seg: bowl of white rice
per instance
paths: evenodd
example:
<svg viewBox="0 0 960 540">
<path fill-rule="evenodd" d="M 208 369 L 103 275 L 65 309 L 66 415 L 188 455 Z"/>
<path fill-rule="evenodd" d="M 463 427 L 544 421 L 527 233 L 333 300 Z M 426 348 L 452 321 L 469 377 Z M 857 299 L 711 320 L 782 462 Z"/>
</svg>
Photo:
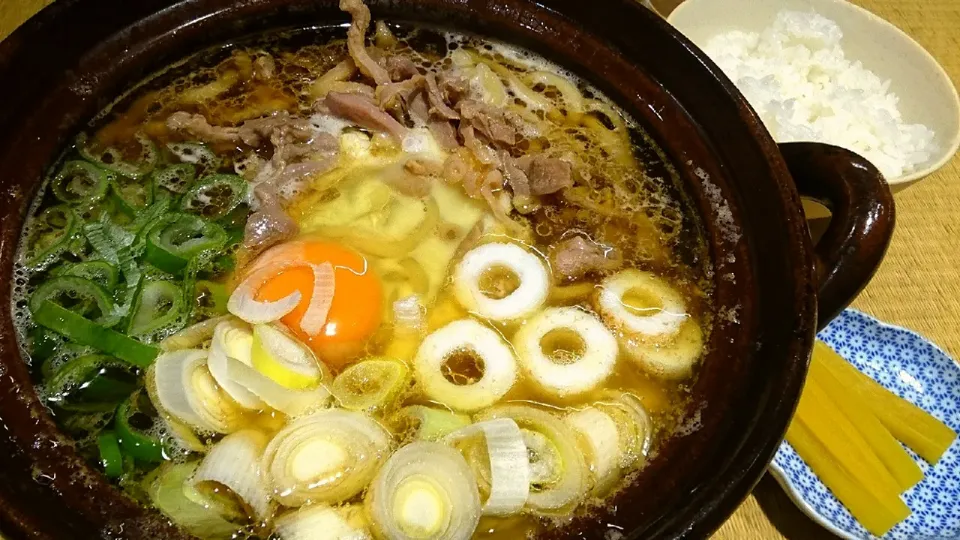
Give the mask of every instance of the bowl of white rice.
<svg viewBox="0 0 960 540">
<path fill-rule="evenodd" d="M 858 153 L 877 166 L 894 191 L 902 189 L 945 165 L 960 147 L 960 99 L 947 73 L 925 49 L 890 23 L 845 0 L 687 0 L 672 12 L 667 20 L 708 54 L 745 96 L 777 142 L 814 141 L 836 145 Z"/>
</svg>

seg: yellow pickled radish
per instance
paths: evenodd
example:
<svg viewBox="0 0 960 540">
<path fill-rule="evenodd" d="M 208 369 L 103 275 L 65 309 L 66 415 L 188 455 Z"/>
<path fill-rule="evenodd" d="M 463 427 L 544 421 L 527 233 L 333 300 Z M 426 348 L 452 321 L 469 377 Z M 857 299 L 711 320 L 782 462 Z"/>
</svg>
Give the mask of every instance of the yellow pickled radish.
<svg viewBox="0 0 960 540">
<path fill-rule="evenodd" d="M 862 373 L 825 344 L 817 341 L 814 348 L 814 358 L 821 362 L 841 383 L 850 392 L 869 407 L 872 412 L 894 437 L 908 446 L 929 463 L 935 464 L 958 435 L 949 427 L 919 407 L 897 396 L 866 375 Z"/>
<path fill-rule="evenodd" d="M 894 526 L 910 515 L 910 510 L 895 492 L 875 491 L 864 486 L 845 470 L 835 458 L 836 449 L 831 449 L 822 444 L 803 421 L 795 419 L 790 425 L 786 436 L 787 440 L 805 462 L 815 471 L 818 476 L 837 498 L 865 528 L 878 537 L 882 536 Z"/>
<path fill-rule="evenodd" d="M 874 415 L 867 404 L 847 388 L 823 365 L 822 361 L 815 357 L 811 362 L 808 378 L 816 380 L 837 405 L 840 413 L 846 416 L 854 425 L 898 484 L 901 491 L 905 491 L 923 480 L 923 472 L 915 461 Z"/>
<path fill-rule="evenodd" d="M 253 367 L 277 383 L 287 388 L 298 390 L 316 387 L 324 377 L 325 371 L 323 365 L 308 347 L 290 334 L 274 325 L 254 325 L 251 358 Z"/>
<path fill-rule="evenodd" d="M 891 493 L 895 496 L 901 492 L 899 486 L 872 449 L 853 424 L 839 409 L 836 404 L 818 383 L 815 378 L 808 378 L 798 405 L 796 414 L 793 422 L 800 421 L 809 427 L 813 435 L 830 453 L 840 466 L 844 468 L 854 480 L 873 493 Z"/>
</svg>

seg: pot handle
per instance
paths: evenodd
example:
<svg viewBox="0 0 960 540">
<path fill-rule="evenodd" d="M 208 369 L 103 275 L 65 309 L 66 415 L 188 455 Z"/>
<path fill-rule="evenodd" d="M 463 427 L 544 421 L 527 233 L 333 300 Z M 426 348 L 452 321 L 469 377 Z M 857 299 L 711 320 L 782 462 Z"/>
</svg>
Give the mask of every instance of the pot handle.
<svg viewBox="0 0 960 540">
<path fill-rule="evenodd" d="M 848 305 L 870 280 L 879 266 L 891 239 L 895 223 L 895 208 L 892 194 L 882 174 L 867 160 L 848 150 L 824 143 L 781 143 L 779 147 L 800 195 L 816 200 L 828 208 L 832 214 L 828 228 L 815 247 L 816 270 L 819 282 L 818 301 L 818 330 L 822 329 Z"/>
</svg>

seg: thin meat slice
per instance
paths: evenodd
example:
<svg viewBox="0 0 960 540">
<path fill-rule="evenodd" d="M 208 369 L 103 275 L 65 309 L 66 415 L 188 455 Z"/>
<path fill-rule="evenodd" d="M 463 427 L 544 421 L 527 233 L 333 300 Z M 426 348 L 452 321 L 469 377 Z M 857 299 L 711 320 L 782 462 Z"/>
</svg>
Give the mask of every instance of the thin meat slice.
<svg viewBox="0 0 960 540">
<path fill-rule="evenodd" d="M 464 140 L 464 145 L 474 156 L 479 161 L 484 164 L 499 168 L 501 165 L 500 159 L 496 152 L 477 138 L 473 126 L 465 123 L 461 122 L 460 127 L 460 133 Z"/>
<path fill-rule="evenodd" d="M 426 98 L 422 90 L 414 93 L 407 103 L 407 113 L 411 121 L 417 126 L 421 126 L 426 125 L 429 121 L 429 111 Z"/>
<path fill-rule="evenodd" d="M 226 127 L 214 126 L 209 123 L 203 115 L 180 111 L 172 114 L 167 118 L 166 126 L 173 131 L 185 131 L 205 142 L 238 142 L 241 140 L 240 129 L 236 127 Z"/>
<path fill-rule="evenodd" d="M 441 71 L 437 77 L 438 87 L 443 97 L 444 101 L 452 106 L 456 106 L 460 101 L 466 97 L 470 89 L 468 79 L 453 71 Z"/>
<path fill-rule="evenodd" d="M 405 104 L 409 103 L 412 95 L 424 87 L 425 82 L 423 77 L 418 74 L 413 77 L 399 82 L 388 83 L 377 87 L 376 94 L 381 108 L 385 110 L 395 110 Z"/>
<path fill-rule="evenodd" d="M 557 158 L 538 155 L 529 160 L 529 168 L 525 171 L 529 180 L 530 192 L 534 195 L 545 195 L 555 193 L 572 186 L 574 182 L 571 163 Z"/>
<path fill-rule="evenodd" d="M 459 147 L 459 143 L 457 139 L 456 130 L 451 121 L 433 119 L 428 122 L 427 126 L 432 135 L 437 142 L 443 149 L 448 151 L 453 150 Z"/>
<path fill-rule="evenodd" d="M 300 232 L 297 223 L 286 214 L 281 206 L 274 188 L 268 185 L 256 187 L 254 193 L 259 202 L 259 208 L 248 218 L 244 231 L 243 245 L 253 256 L 272 246 L 295 237 Z"/>
<path fill-rule="evenodd" d="M 500 156 L 503 164 L 503 173 L 507 184 L 511 189 L 513 193 L 513 197 L 512 202 L 515 209 L 522 214 L 528 214 L 534 211 L 539 207 L 537 199 L 533 195 L 531 191 L 529 180 L 525 172 L 519 167 L 515 161 L 507 152 L 503 151 Z"/>
<path fill-rule="evenodd" d="M 445 104 L 444 98 L 438 86 L 436 75 L 433 73 L 428 73 L 425 77 L 426 85 L 428 93 L 428 99 L 431 114 L 445 120 L 459 120 L 461 116 L 446 103 Z"/>
<path fill-rule="evenodd" d="M 619 251 L 612 247 L 601 244 L 579 236 L 575 236 L 562 241 L 553 247 L 550 255 L 551 267 L 557 278 L 569 280 L 576 280 L 591 272 L 608 272 L 622 267 L 623 259 Z"/>
<path fill-rule="evenodd" d="M 372 100 L 359 95 L 331 92 L 324 98 L 324 104 L 332 114 L 351 121 L 363 127 L 368 129 L 387 133 L 399 142 L 406 134 L 408 130 L 394 118 L 379 108 Z"/>
<path fill-rule="evenodd" d="M 362 74 L 372 79 L 378 85 L 391 82 L 388 72 L 373 59 L 365 47 L 365 34 L 369 26 L 371 17 L 369 9 L 363 4 L 362 0 L 340 0 L 339 5 L 340 9 L 350 14 L 352 18 L 352 23 L 348 30 L 347 39 L 348 51 Z"/>
<path fill-rule="evenodd" d="M 269 80 L 274 77 L 276 70 L 276 64 L 274 59 L 269 53 L 262 53 L 254 60 L 253 65 L 254 74 L 257 79 L 264 80 Z"/>
<path fill-rule="evenodd" d="M 462 100 L 459 104 L 461 118 L 470 124 L 492 142 L 508 146 L 515 146 L 521 138 L 521 130 L 525 124 L 521 118 L 515 113 L 474 100 Z"/>
<path fill-rule="evenodd" d="M 409 57 L 401 55 L 395 55 L 385 58 L 384 62 L 386 70 L 393 81 L 401 81 L 419 75 L 419 71 L 414 61 Z"/>
</svg>

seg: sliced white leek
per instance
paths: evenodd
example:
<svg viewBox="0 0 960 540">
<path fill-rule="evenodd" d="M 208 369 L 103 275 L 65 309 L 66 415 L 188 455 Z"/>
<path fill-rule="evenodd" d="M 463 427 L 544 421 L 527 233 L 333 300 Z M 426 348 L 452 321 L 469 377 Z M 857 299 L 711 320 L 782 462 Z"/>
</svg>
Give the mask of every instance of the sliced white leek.
<svg viewBox="0 0 960 540">
<path fill-rule="evenodd" d="M 460 453 L 441 443 L 421 441 L 402 447 L 388 459 L 372 483 L 365 500 L 372 524 L 380 537 L 396 540 L 466 540 L 472 537 L 480 518 L 481 511 L 479 494 L 473 473 Z"/>
<path fill-rule="evenodd" d="M 577 443 L 576 434 L 560 419 L 543 410 L 523 405 L 500 405 L 489 409 L 477 415 L 476 420 L 481 421 L 499 418 L 509 418 L 514 420 L 524 433 L 524 441 L 527 447 L 530 467 L 531 490 L 525 507 L 538 514 L 555 515 L 567 513 L 581 501 L 586 493 L 588 476 L 587 467 Z"/>
<path fill-rule="evenodd" d="M 215 328 L 220 323 L 232 319 L 233 315 L 225 315 L 205 320 L 183 329 L 169 336 L 161 341 L 158 345 L 160 349 L 166 352 L 171 352 L 184 349 L 188 349 L 200 347 L 204 342 L 212 338 Z"/>
<path fill-rule="evenodd" d="M 453 276 L 454 295 L 464 308 L 484 318 L 496 321 L 508 321 L 524 318 L 536 312 L 547 299 L 550 287 L 549 273 L 543 261 L 538 257 L 515 244 L 503 243 L 488 243 L 475 248 L 467 253 L 456 267 Z M 481 282 L 486 272 L 504 269 L 515 275 L 519 283 L 515 289 L 502 298 L 493 298 L 486 295 L 481 286 Z"/>
<path fill-rule="evenodd" d="M 243 407 L 254 410 L 260 410 L 265 408 L 264 402 L 248 389 L 231 378 L 227 372 L 231 360 L 248 365 L 251 365 L 251 349 L 253 341 L 253 335 L 248 326 L 242 321 L 230 320 L 222 322 L 216 326 L 209 351 L 208 362 L 208 367 L 214 378 L 227 394 Z"/>
<path fill-rule="evenodd" d="M 391 436 L 381 425 L 365 414 L 338 409 L 325 409 L 295 420 L 278 432 L 265 451 L 262 467 L 276 499 L 285 506 L 299 506 L 309 503 L 339 503 L 356 495 L 367 486 L 390 449 Z"/>
<path fill-rule="evenodd" d="M 147 373 L 146 380 L 147 391 L 156 407 L 174 418 L 200 431 L 228 433 L 241 429 L 249 420 L 243 409 L 218 386 L 206 366 L 206 352 L 194 350 L 183 350 L 160 355 Z"/>
<path fill-rule="evenodd" d="M 293 389 L 302 389 L 313 388 L 325 378 L 325 368 L 308 347 L 279 325 L 254 325 L 251 358 L 253 367 L 282 386 Z"/>
<path fill-rule="evenodd" d="M 481 510 L 484 515 L 508 516 L 518 513 L 524 506 L 530 493 L 530 471 L 527 448 L 521 431 L 516 422 L 509 418 L 499 418 L 470 425 L 451 434 L 444 438 L 446 444 L 455 444 L 459 441 L 480 434 L 484 436 L 487 450 L 490 484 L 489 494 Z"/>
<path fill-rule="evenodd" d="M 635 362 L 645 372 L 660 379 L 672 381 L 685 379 L 693 375 L 694 369 L 704 350 L 703 335 L 699 325 L 694 319 L 690 317 L 680 328 L 679 332 L 667 341 L 652 339 L 646 339 L 641 336 L 626 337 L 621 342 L 624 350 L 629 358 Z"/>
<path fill-rule="evenodd" d="M 608 398 L 596 403 L 595 407 L 609 415 L 614 421 L 618 427 L 619 445 L 621 449 L 620 466 L 622 470 L 636 469 L 644 464 L 650 452 L 653 439 L 653 424 L 646 409 L 635 396 L 622 392 L 612 391 L 608 393 Z"/>
<path fill-rule="evenodd" d="M 262 400 L 266 405 L 291 417 L 296 417 L 322 407 L 327 403 L 330 393 L 323 385 L 317 385 L 316 387 L 302 390 L 293 390 L 279 384 L 254 368 L 232 358 L 228 358 L 226 372 L 228 378 L 245 388 Z"/>
<path fill-rule="evenodd" d="M 405 363 L 398 360 L 384 358 L 363 360 L 348 367 L 336 377 L 330 389 L 340 406 L 352 410 L 374 413 L 384 410 L 392 404 L 399 394 L 409 387 L 409 370 Z"/>
<path fill-rule="evenodd" d="M 471 319 L 462 319 L 450 323 L 427 336 L 418 350 L 414 362 L 417 380 L 428 397 L 455 410 L 468 412 L 478 410 L 496 403 L 515 384 L 517 373 L 516 361 L 512 351 L 497 332 Z M 444 365 L 456 353 L 473 355 L 482 362 L 482 376 L 477 380 L 462 385 L 447 380 L 443 373 Z"/>
<path fill-rule="evenodd" d="M 627 269 L 604 279 L 601 284 L 597 302 L 599 311 L 607 323 L 627 334 L 634 334 L 650 338 L 664 339 L 675 335 L 688 317 L 684 300 L 678 291 L 663 279 L 650 272 L 633 269 Z M 655 304 L 641 308 L 631 307 L 625 298 L 631 295 L 638 295 Z M 636 314 L 639 309 L 644 314 Z"/>
<path fill-rule="evenodd" d="M 344 506 L 335 508 L 325 504 L 317 504 L 298 508 L 279 517 L 274 522 L 274 533 L 282 540 L 368 540 L 372 538 L 366 528 L 362 514 L 362 508 L 358 507 Z"/>
<path fill-rule="evenodd" d="M 154 506 L 160 510 L 176 523 L 192 534 L 201 538 L 215 540 L 232 538 L 240 526 L 225 519 L 212 509 L 187 497 L 185 493 L 185 486 L 198 466 L 198 462 L 178 463 L 166 462 L 158 467 L 145 478 L 142 484 Z"/>
<path fill-rule="evenodd" d="M 203 362 L 206 357 L 206 351 L 191 349 L 186 349 L 159 355 L 152 366 L 148 370 L 145 377 L 148 394 L 156 407 L 173 416 L 176 420 L 201 429 L 214 430 L 213 426 L 209 425 L 194 411 L 189 398 L 192 372 L 198 362 Z"/>
<path fill-rule="evenodd" d="M 513 342 L 521 367 L 529 377 L 548 393 L 561 398 L 581 394 L 596 387 L 610 375 L 616 363 L 618 348 L 616 337 L 593 315 L 577 307 L 560 307 L 546 309 L 527 321 L 515 334 Z M 560 359 L 544 352 L 542 342 L 553 331 L 570 332 L 578 338 L 582 349 L 578 356 L 570 352 Z"/>
<path fill-rule="evenodd" d="M 417 440 L 436 441 L 455 431 L 470 424 L 470 416 L 453 412 L 448 410 L 420 405 L 410 405 L 402 408 L 391 417 L 390 424 L 396 433 L 404 440 Z"/>
<path fill-rule="evenodd" d="M 602 495 L 609 491 L 619 477 L 620 467 L 623 451 L 621 444 L 621 437 L 616 423 L 610 415 L 594 407 L 589 407 L 570 413 L 564 419 L 580 436 L 587 453 L 594 482 L 593 494 Z"/>
<path fill-rule="evenodd" d="M 193 487 L 208 495 L 214 491 L 227 488 L 259 519 L 267 519 L 273 511 L 270 494 L 260 472 L 260 460 L 269 438 L 261 432 L 253 430 L 242 430 L 227 436 L 211 448 L 197 469 L 192 480 Z M 217 496 L 226 495 L 218 492 Z"/>
</svg>

